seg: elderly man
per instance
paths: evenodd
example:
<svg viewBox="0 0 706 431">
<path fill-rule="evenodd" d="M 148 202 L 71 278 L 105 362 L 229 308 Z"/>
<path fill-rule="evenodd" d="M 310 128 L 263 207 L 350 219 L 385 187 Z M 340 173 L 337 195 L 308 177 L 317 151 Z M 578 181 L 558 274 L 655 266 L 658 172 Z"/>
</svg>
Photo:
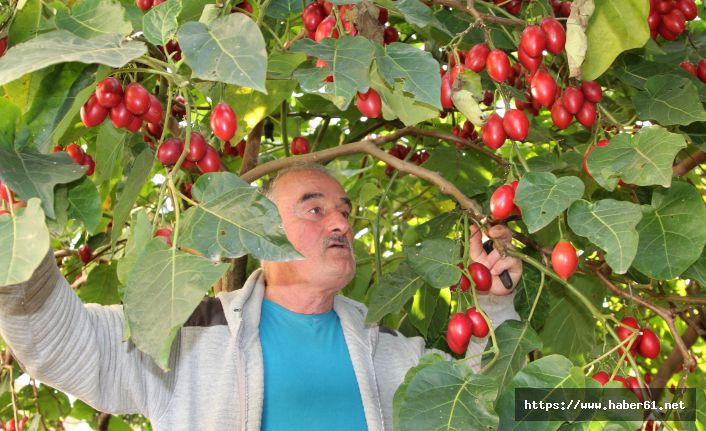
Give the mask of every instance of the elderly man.
<svg viewBox="0 0 706 431">
<path fill-rule="evenodd" d="M 0 331 L 30 375 L 80 398 L 100 410 L 113 413 L 141 413 L 150 419 L 155 430 L 380 430 L 392 428 L 392 396 L 406 374 L 427 351 L 421 338 L 408 339 L 393 331 L 365 324 L 366 307 L 337 294 L 352 278 L 355 270 L 350 223 L 351 203 L 340 184 L 321 167 L 302 166 L 280 173 L 265 190 L 279 209 L 287 237 L 305 259 L 287 262 L 263 262 L 263 268 L 253 273 L 241 290 L 205 300 L 181 329 L 171 350 L 170 372 L 165 373 L 130 343 L 122 342 L 123 316 L 120 306 L 83 305 L 60 274 L 49 253 L 29 282 L 0 288 Z M 475 230 L 470 252 L 474 260 L 484 262 L 495 276 L 490 295 L 481 300 L 495 327 L 504 319 L 517 317 L 512 305 L 512 296 L 492 296 L 509 293 L 497 276 L 507 269 L 515 284 L 522 273 L 519 260 L 483 252 L 479 232 Z M 480 351 L 484 345 L 474 344 L 468 350 Z"/>
</svg>

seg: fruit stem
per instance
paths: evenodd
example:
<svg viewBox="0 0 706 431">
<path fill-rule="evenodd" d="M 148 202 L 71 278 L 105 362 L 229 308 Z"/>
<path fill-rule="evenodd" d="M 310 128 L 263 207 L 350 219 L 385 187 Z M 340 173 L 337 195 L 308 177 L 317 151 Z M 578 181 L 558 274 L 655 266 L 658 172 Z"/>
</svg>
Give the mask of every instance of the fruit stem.
<svg viewBox="0 0 706 431">
<path fill-rule="evenodd" d="M 541 279 L 540 280 L 540 285 L 538 291 L 531 309 L 527 319 L 528 324 L 530 322 L 533 316 L 535 311 L 538 304 L 539 299 L 543 290 L 545 282 L 545 275 L 542 271 L 540 274 Z"/>
<path fill-rule="evenodd" d="M 284 148 L 285 157 L 290 157 L 290 152 L 288 139 L 287 132 L 287 119 L 288 103 L 286 99 L 281 103 L 280 118 L 280 126 L 282 143 Z"/>
<path fill-rule="evenodd" d="M 513 150 L 511 154 L 516 153 L 519 160 L 525 171 L 525 173 L 527 173 L 531 171 L 529 167 L 516 142 L 514 141 L 513 140 L 512 149 Z"/>
<path fill-rule="evenodd" d="M 258 27 L 260 27 L 262 23 L 265 16 L 265 13 L 270 4 L 271 0 L 265 0 L 263 4 L 262 5 L 258 4 L 259 8 L 259 14 L 257 19 L 257 23 Z"/>
<path fill-rule="evenodd" d="M 622 126 L 622 124 L 616 120 L 613 116 L 606 108 L 601 105 L 603 104 L 597 104 L 599 109 L 613 124 Z"/>
</svg>

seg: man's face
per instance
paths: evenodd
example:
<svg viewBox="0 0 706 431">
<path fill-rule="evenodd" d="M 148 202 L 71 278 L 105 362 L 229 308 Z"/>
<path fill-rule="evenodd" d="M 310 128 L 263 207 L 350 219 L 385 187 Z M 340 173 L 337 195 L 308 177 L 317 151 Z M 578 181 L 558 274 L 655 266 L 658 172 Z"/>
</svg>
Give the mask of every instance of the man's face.
<svg viewBox="0 0 706 431">
<path fill-rule="evenodd" d="M 351 210 L 351 203 L 342 187 L 336 180 L 321 172 L 313 171 L 294 171 L 286 174 L 278 179 L 271 194 L 271 198 L 278 208 L 283 222 L 283 226 L 288 239 L 306 259 L 286 262 L 268 262 L 268 274 L 273 269 L 273 274 L 285 274 L 287 283 L 302 283 L 319 285 L 323 288 L 341 289 L 351 280 L 355 272 L 355 262 L 352 250 L 352 231 L 348 220 Z"/>
</svg>

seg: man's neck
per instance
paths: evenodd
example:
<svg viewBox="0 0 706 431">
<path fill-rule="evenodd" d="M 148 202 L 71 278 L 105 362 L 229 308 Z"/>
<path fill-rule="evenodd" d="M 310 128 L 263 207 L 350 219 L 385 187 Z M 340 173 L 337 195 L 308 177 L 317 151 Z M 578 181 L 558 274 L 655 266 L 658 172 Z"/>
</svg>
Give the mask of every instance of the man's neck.
<svg viewBox="0 0 706 431">
<path fill-rule="evenodd" d="M 304 314 L 319 314 L 327 312 L 333 308 L 333 303 L 336 293 L 335 291 L 322 291 L 318 288 L 302 284 L 277 284 L 266 282 L 265 298 L 293 312 Z"/>
</svg>

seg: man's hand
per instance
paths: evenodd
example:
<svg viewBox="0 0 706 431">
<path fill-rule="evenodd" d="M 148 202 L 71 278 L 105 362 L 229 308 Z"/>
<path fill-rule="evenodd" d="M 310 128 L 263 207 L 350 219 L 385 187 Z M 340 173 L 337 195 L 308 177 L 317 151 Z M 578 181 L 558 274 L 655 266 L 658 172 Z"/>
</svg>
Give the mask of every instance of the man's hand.
<svg viewBox="0 0 706 431">
<path fill-rule="evenodd" d="M 482 233 L 476 225 L 471 225 L 470 256 L 472 260 L 483 264 L 490 270 L 493 279 L 491 288 L 489 292 L 492 295 L 503 296 L 512 293 L 522 274 L 522 261 L 518 258 L 507 256 L 503 257 L 495 248 L 488 254 L 484 249 L 482 243 Z M 489 229 L 487 234 L 490 239 L 500 241 L 505 247 L 512 248 L 511 241 L 512 235 L 509 229 L 504 225 L 495 225 Z M 512 281 L 513 289 L 509 289 L 504 286 L 500 278 L 500 274 L 507 269 Z"/>
</svg>

